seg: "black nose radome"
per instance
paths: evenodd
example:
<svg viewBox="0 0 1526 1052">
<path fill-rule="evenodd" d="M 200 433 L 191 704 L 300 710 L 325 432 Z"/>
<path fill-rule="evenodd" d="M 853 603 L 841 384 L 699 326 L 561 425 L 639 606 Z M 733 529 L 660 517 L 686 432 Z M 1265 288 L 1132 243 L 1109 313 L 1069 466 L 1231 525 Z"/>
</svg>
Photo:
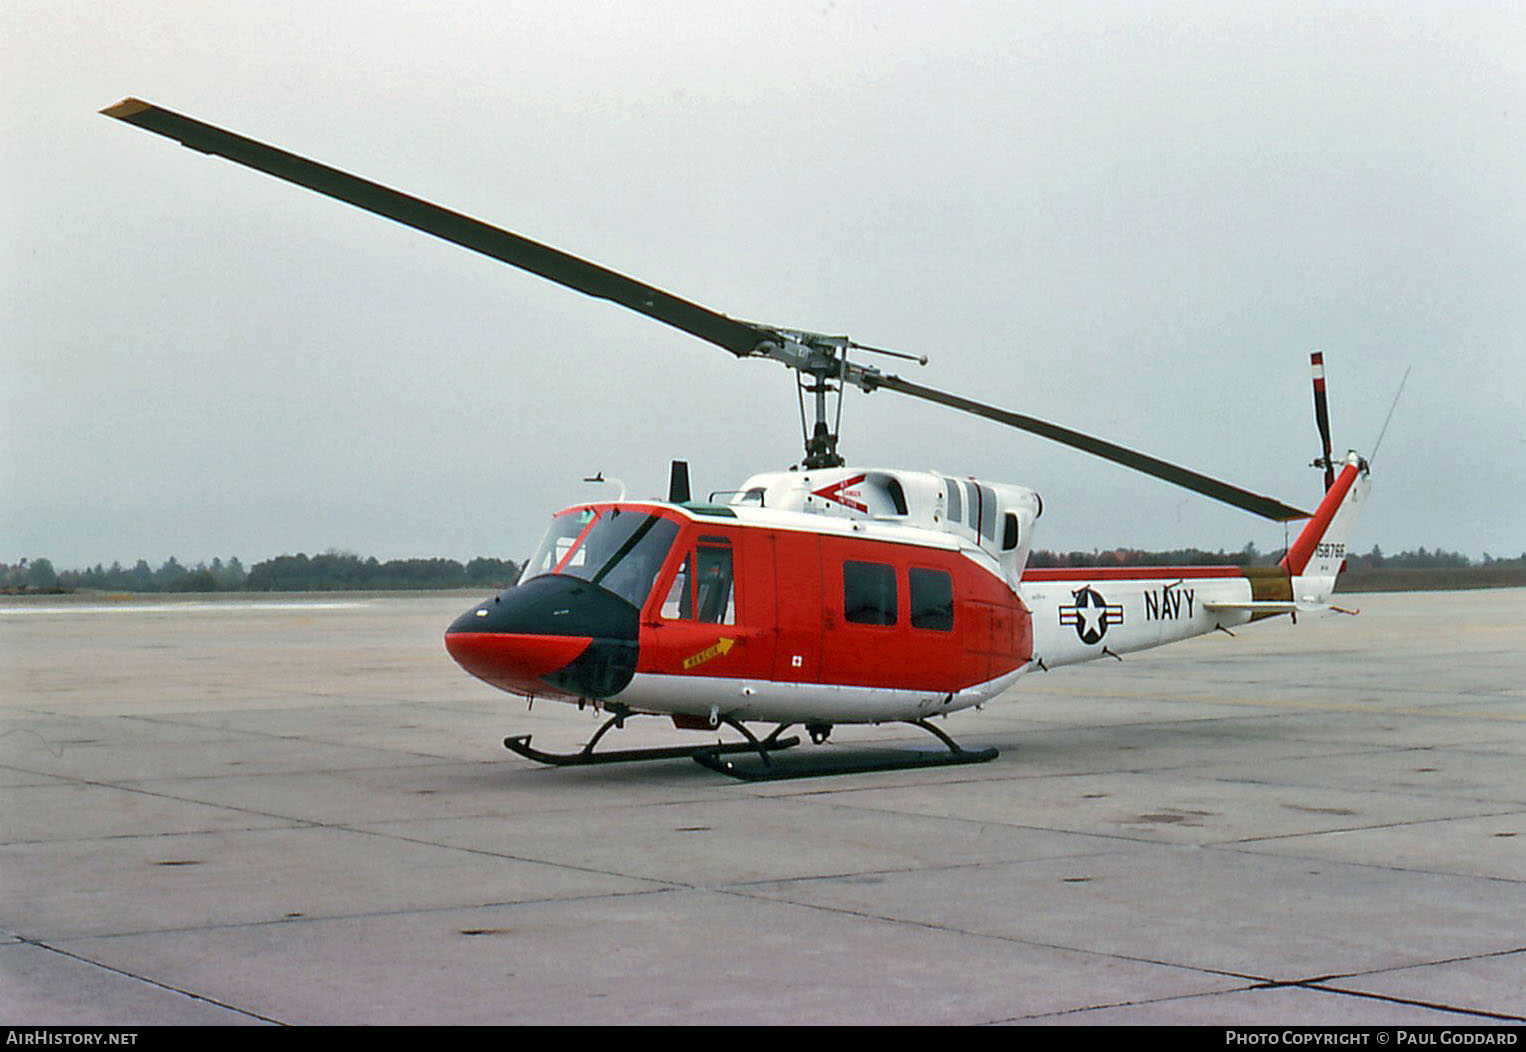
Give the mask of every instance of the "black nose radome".
<svg viewBox="0 0 1526 1052">
<path fill-rule="evenodd" d="M 524 639 L 527 646 L 534 646 L 534 636 L 589 640 L 588 645 L 567 665 L 541 673 L 539 679 L 554 688 L 575 697 L 608 698 L 626 687 L 635 673 L 638 650 L 638 611 L 634 605 L 607 590 L 574 577 L 550 574 L 529 580 L 460 615 L 447 630 L 447 645 L 460 661 L 465 641 L 493 642 L 486 637 L 501 637 L 496 643 L 510 665 L 515 638 Z M 492 683 L 495 679 L 482 673 L 482 647 L 475 647 L 476 659 L 466 668 Z"/>
</svg>

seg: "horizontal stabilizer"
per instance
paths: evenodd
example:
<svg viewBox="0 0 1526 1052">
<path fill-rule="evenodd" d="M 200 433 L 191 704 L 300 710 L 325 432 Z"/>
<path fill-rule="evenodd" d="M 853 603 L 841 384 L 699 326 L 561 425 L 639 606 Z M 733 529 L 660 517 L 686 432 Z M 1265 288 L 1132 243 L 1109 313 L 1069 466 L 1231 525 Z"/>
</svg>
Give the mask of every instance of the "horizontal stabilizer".
<svg viewBox="0 0 1526 1052">
<path fill-rule="evenodd" d="M 1211 611 L 1247 611 L 1257 613 L 1282 613 L 1315 612 L 1329 608 L 1327 603 L 1318 602 L 1271 601 L 1215 602 L 1207 602 L 1203 604 L 1204 608 Z"/>
<path fill-rule="evenodd" d="M 1268 615 L 1286 613 L 1316 613 L 1329 612 L 1353 615 L 1359 612 L 1338 607 L 1326 602 L 1311 600 L 1301 601 L 1255 601 L 1233 602 L 1207 602 L 1203 604 L 1205 611 L 1244 611 L 1256 614 Z"/>
</svg>

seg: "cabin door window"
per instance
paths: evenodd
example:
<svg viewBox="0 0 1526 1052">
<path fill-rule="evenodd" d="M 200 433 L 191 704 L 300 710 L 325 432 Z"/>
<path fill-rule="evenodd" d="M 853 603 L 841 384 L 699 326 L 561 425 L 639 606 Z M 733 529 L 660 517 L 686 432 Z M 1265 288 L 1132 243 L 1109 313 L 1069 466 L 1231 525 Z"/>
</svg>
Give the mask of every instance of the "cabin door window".
<svg viewBox="0 0 1526 1052">
<path fill-rule="evenodd" d="M 888 626 L 896 625 L 898 597 L 895 567 L 888 564 L 848 560 L 843 563 L 844 598 L 844 618 L 851 623 Z"/>
<path fill-rule="evenodd" d="M 733 553 L 730 541 L 724 537 L 702 536 L 694 548 L 687 553 L 673 581 L 660 613 L 664 619 L 728 625 L 734 625 L 736 620 Z"/>
</svg>

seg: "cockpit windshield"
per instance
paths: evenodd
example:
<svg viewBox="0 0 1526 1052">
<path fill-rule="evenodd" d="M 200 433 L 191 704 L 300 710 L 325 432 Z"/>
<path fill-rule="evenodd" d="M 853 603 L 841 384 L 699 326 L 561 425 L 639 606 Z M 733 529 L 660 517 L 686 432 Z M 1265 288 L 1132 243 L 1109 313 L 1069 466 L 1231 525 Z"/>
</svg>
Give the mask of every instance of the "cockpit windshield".
<svg viewBox="0 0 1526 1052">
<path fill-rule="evenodd" d="M 565 574 L 586 580 L 616 594 L 640 608 L 644 603 L 678 532 L 678 524 L 659 515 L 615 508 L 571 511 L 558 516 L 524 571 L 523 580 L 547 574 Z"/>
</svg>

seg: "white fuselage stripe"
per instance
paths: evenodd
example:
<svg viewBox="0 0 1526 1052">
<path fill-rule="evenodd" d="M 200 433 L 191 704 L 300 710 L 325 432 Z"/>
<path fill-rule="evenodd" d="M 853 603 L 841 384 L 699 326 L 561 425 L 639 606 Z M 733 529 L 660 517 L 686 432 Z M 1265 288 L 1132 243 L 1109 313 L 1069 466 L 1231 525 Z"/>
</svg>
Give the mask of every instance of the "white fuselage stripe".
<svg viewBox="0 0 1526 1052">
<path fill-rule="evenodd" d="M 637 711 L 704 717 L 714 715 L 740 720 L 788 723 L 873 723 L 912 720 L 982 704 L 1010 688 L 1028 667 L 1024 666 L 1001 677 L 953 693 L 878 687 L 639 673 L 615 699 Z"/>
</svg>

